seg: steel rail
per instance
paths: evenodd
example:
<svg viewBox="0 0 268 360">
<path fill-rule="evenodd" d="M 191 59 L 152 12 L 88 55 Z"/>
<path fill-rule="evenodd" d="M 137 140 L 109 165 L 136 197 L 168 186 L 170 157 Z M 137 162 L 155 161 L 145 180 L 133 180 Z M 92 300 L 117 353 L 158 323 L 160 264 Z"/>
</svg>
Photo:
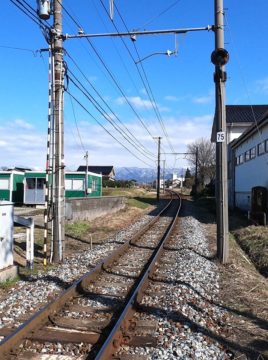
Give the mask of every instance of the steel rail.
<svg viewBox="0 0 268 360">
<path fill-rule="evenodd" d="M 150 274 L 153 273 L 155 266 L 163 251 L 164 244 L 169 238 L 175 226 L 178 215 L 180 211 L 181 205 L 181 199 L 177 193 L 179 204 L 172 222 L 169 226 L 161 241 L 149 260 L 146 270 L 142 273 L 140 277 L 137 285 L 120 316 L 114 325 L 109 335 L 96 355 L 95 360 L 106 360 L 110 358 L 118 349 L 121 344 L 126 344 L 131 338 L 127 335 L 127 331 L 130 325 L 130 321 L 132 315 L 135 311 L 135 304 L 139 303 L 142 299 L 143 293 L 147 286 L 149 279 Z"/>
<path fill-rule="evenodd" d="M 15 352 L 17 348 L 24 339 L 26 339 L 28 334 L 33 332 L 48 322 L 50 317 L 58 312 L 68 301 L 81 293 L 85 287 L 97 277 L 101 270 L 111 263 L 121 255 L 139 238 L 153 225 L 156 223 L 161 216 L 171 205 L 173 198 L 171 198 L 167 205 L 160 211 L 158 215 L 147 224 L 131 238 L 125 242 L 117 249 L 110 254 L 106 259 L 102 260 L 90 271 L 77 280 L 67 289 L 57 296 L 58 297 L 45 306 L 32 316 L 25 322 L 18 327 L 15 331 L 4 338 L 0 343 L 0 350 L 1 360 L 6 358 L 11 354 Z"/>
</svg>

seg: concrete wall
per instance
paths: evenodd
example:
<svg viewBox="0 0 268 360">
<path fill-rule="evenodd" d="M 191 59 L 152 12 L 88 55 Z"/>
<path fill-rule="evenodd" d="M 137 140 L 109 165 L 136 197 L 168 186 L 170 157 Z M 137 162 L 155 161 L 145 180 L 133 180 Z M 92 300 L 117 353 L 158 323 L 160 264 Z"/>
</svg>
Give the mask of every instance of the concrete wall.
<svg viewBox="0 0 268 360">
<path fill-rule="evenodd" d="M 72 198 L 66 199 L 66 209 L 65 214 L 66 220 L 74 221 L 77 220 L 91 220 L 98 217 L 108 214 L 114 213 L 126 207 L 127 199 L 124 197 L 101 197 L 99 198 Z"/>
</svg>

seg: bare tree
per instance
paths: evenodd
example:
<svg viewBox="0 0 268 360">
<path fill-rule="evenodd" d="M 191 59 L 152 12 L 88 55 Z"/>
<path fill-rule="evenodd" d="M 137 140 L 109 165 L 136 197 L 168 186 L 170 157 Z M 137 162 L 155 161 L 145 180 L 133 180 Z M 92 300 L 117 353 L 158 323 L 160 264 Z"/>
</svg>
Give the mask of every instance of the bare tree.
<svg viewBox="0 0 268 360">
<path fill-rule="evenodd" d="M 196 154 L 198 154 L 197 159 L 197 177 L 202 188 L 205 184 L 215 179 L 216 173 L 216 150 L 215 143 L 211 143 L 210 139 L 200 138 L 195 141 L 187 146 L 187 153 L 188 151 L 187 159 L 191 165 L 195 168 L 196 166 Z"/>
</svg>

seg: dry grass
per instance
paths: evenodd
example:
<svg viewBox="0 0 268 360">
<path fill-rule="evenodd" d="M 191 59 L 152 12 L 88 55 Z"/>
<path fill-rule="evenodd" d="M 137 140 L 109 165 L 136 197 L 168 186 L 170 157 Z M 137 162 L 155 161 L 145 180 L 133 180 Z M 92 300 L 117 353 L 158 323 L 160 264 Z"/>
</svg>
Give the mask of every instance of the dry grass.
<svg viewBox="0 0 268 360">
<path fill-rule="evenodd" d="M 268 227 L 258 226 L 250 226 L 243 228 L 233 232 L 236 240 L 243 250 L 244 250 L 261 274 L 267 277 L 268 275 Z"/>
</svg>

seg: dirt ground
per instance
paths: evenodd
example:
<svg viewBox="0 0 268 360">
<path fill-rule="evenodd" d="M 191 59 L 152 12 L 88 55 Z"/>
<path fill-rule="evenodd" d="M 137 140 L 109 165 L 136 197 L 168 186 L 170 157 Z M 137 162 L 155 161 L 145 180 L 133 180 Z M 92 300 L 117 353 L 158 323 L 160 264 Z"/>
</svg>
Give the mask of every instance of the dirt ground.
<svg viewBox="0 0 268 360">
<path fill-rule="evenodd" d="M 218 304 L 219 308 L 227 311 L 228 317 L 225 325 L 226 331 L 219 340 L 233 352 L 234 358 L 242 360 L 251 359 L 257 360 L 268 359 L 268 279 L 261 275 L 256 269 L 253 264 L 236 242 L 234 237 L 230 233 L 229 243 L 230 255 L 228 265 L 220 265 L 220 294 Z M 197 208 L 189 199 L 185 201 L 187 211 L 193 214 L 205 227 L 207 236 L 210 241 L 211 248 L 216 254 L 216 228 L 215 217 L 204 208 Z M 230 228 L 234 228 L 234 222 L 240 226 L 244 223 L 243 219 L 236 219 L 232 218 Z M 219 262 L 216 258 L 211 261 Z"/>
<path fill-rule="evenodd" d="M 217 306 L 228 312 L 224 333 L 218 340 L 230 349 L 233 353 L 233 358 L 243 360 L 250 359 L 257 360 L 268 359 L 268 280 L 259 273 L 251 262 L 235 241 L 234 237 L 230 236 L 230 259 L 228 265 L 220 265 L 220 294 Z M 142 214 L 150 212 L 154 207 L 151 206 L 145 210 L 129 207 L 125 210 L 115 214 L 105 217 L 105 224 L 103 218 L 97 219 L 92 222 L 90 229 L 90 233 L 80 239 L 68 237 L 66 241 L 66 254 L 67 256 L 77 250 L 88 249 L 90 242 L 90 235 L 92 236 L 93 244 L 100 242 L 113 235 L 121 229 L 126 227 L 139 218 Z M 193 203 L 189 197 L 183 202 L 185 203 L 184 210 L 184 214 L 193 214 L 204 225 L 212 250 L 216 255 L 216 231 L 215 216 L 204 208 L 200 208 Z M 25 244 L 23 238 L 16 240 L 14 257 L 17 264 L 25 267 Z M 43 259 L 41 241 L 36 247 L 36 265 L 41 268 Z M 36 230 L 41 240 L 43 231 L 41 228 Z M 211 261 L 219 262 L 216 257 L 212 257 Z M 3 289 L 0 288 L 0 297 L 3 293 Z"/>
</svg>

